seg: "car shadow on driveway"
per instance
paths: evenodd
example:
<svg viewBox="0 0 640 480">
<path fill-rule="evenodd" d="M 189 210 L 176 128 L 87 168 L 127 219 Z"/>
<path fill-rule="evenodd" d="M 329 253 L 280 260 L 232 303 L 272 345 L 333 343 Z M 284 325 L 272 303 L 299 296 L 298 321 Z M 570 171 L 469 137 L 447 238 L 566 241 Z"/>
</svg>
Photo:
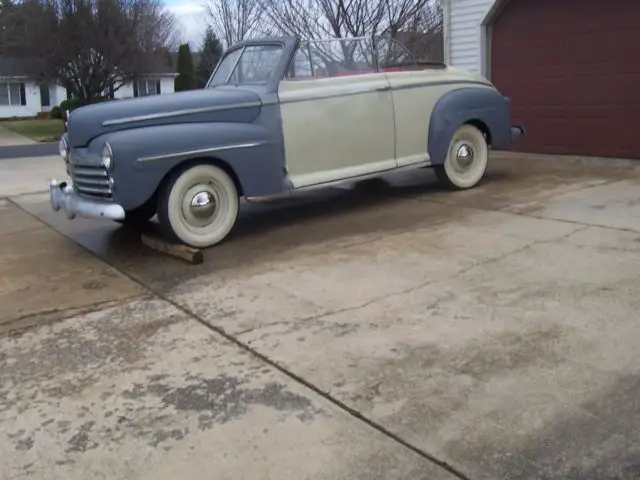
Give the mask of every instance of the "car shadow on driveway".
<svg viewBox="0 0 640 480">
<path fill-rule="evenodd" d="M 227 270 L 260 263 L 294 258 L 298 255 L 312 255 L 370 241 L 416 228 L 425 227 L 450 219 L 452 208 L 445 205 L 429 205 L 406 198 L 420 192 L 425 195 L 441 192 L 429 170 L 414 174 L 410 182 L 400 176 L 360 182 L 338 188 L 328 188 L 294 195 L 285 199 L 254 203 L 242 202 L 240 216 L 233 231 L 225 242 L 204 251 L 204 264 L 193 266 L 149 249 L 140 242 L 141 233 L 160 234 L 156 218 L 138 227 L 124 227 L 112 222 L 80 218 L 69 221 L 59 212 L 52 212 L 44 195 L 17 200 L 24 208 L 43 221 L 111 264 L 155 286 L 169 289 L 184 279 L 214 270 Z M 404 185 L 397 185 L 400 178 Z"/>
</svg>

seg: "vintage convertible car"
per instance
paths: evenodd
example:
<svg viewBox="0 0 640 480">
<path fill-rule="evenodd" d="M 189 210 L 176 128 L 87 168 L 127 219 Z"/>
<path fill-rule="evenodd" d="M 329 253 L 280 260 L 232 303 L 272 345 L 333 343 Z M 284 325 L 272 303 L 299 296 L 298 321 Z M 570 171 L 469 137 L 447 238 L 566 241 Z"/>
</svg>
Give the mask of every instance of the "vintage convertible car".
<svg viewBox="0 0 640 480">
<path fill-rule="evenodd" d="M 70 181 L 50 180 L 50 199 L 53 210 L 65 209 L 68 217 L 83 216 L 110 219 L 123 223 L 145 222 L 156 214 L 162 231 L 169 240 L 199 247 L 213 246 L 227 237 L 237 220 L 240 198 L 255 199 L 374 177 L 394 170 L 433 167 L 438 179 L 453 189 L 473 188 L 486 172 L 489 149 L 503 147 L 524 133 L 523 127 L 511 125 L 509 102 L 486 78 L 442 64 L 416 61 L 402 44 L 385 37 L 302 41 L 294 38 L 255 39 L 234 45 L 225 52 L 204 89 L 90 105 L 75 110 L 68 116 L 67 131 L 58 144 Z"/>
</svg>

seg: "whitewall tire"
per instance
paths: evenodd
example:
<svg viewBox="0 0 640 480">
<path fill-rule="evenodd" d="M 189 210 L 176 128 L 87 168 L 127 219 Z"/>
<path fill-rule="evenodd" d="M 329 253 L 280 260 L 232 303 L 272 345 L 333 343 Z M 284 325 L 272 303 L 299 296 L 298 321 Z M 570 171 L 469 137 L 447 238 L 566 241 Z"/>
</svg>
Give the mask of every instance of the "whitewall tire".
<svg viewBox="0 0 640 480">
<path fill-rule="evenodd" d="M 451 189 L 462 190 L 475 187 L 483 177 L 486 171 L 488 163 L 489 149 L 485 136 L 476 126 L 466 124 L 457 129 L 452 137 L 444 164 L 435 166 L 434 169 L 437 179 Z"/>
<path fill-rule="evenodd" d="M 170 177 L 159 193 L 158 200 L 158 218 L 162 232 L 169 240 L 176 241 L 198 248 L 208 247 L 222 242 L 230 232 L 235 224 L 239 209 L 239 196 L 233 179 L 221 168 L 208 164 L 198 164 L 175 173 Z"/>
</svg>

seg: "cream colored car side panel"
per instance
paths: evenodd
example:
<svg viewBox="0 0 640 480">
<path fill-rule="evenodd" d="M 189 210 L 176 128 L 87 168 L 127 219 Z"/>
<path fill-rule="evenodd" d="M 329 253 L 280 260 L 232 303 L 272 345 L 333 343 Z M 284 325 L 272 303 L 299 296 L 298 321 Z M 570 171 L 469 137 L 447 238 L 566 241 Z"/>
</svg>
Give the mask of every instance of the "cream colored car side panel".
<svg viewBox="0 0 640 480">
<path fill-rule="evenodd" d="M 281 107 L 286 160 L 289 179 L 295 188 L 299 188 L 369 174 L 376 171 L 387 170 L 396 167 L 395 154 L 394 121 L 392 100 L 387 79 L 383 73 L 305 80 L 280 81 L 278 93 Z"/>
<path fill-rule="evenodd" d="M 394 105 L 396 134 L 396 154 L 400 167 L 410 159 L 417 159 L 422 157 L 429 161 L 428 150 L 428 132 L 432 112 L 439 99 L 449 91 L 470 86 L 480 87 L 484 85 L 490 86 L 486 81 L 470 75 L 465 72 L 450 68 L 445 70 L 439 70 L 429 69 L 425 70 L 387 73 L 387 77 L 391 86 Z"/>
</svg>

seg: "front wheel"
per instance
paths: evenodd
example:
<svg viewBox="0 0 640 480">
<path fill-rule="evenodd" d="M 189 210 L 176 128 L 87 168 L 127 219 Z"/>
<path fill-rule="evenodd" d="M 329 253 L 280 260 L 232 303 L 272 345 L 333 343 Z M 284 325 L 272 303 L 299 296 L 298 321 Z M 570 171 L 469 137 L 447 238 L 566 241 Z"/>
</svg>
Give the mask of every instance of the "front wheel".
<svg viewBox="0 0 640 480">
<path fill-rule="evenodd" d="M 488 146 L 484 134 L 476 127 L 469 124 L 463 125 L 453 134 L 444 164 L 433 166 L 437 179 L 451 189 L 462 190 L 471 188 L 477 185 L 485 174 L 488 163 Z"/>
<path fill-rule="evenodd" d="M 159 193 L 157 210 L 160 227 L 164 236 L 173 241 L 178 241 L 197 248 L 212 246 L 223 241 L 227 236 L 235 224 L 239 209 L 239 196 L 234 182 L 226 172 L 217 166 L 206 164 L 199 164 L 173 174 L 168 180 Z"/>
</svg>

